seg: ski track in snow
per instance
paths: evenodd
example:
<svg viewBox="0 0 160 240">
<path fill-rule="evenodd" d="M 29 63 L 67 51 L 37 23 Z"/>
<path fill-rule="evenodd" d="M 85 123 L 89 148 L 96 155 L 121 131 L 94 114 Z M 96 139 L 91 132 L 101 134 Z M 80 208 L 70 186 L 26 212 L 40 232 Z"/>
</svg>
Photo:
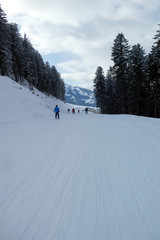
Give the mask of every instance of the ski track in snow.
<svg viewBox="0 0 160 240">
<path fill-rule="evenodd" d="M 159 205 L 160 199 L 160 183 L 156 180 L 160 172 L 159 161 L 158 134 L 159 126 L 147 123 L 154 131 L 148 131 L 144 136 L 143 127 L 140 128 L 141 121 L 134 125 L 132 121 L 134 117 L 103 116 L 90 114 L 86 115 L 71 115 L 64 114 L 60 120 L 48 119 L 38 119 L 30 121 L 23 121 L 12 128 L 9 123 L 0 129 L 4 140 L 1 144 L 1 153 L 5 162 L 1 162 L 0 191 L 0 240 L 41 240 L 77 239 L 81 240 L 96 239 L 107 239 L 125 240 L 132 239 L 141 240 L 158 239 L 160 235 L 160 209 Z M 150 156 L 148 150 L 151 146 L 155 154 Z M 140 145 L 141 140 L 146 145 Z M 155 132 L 155 136 L 151 135 Z"/>
<path fill-rule="evenodd" d="M 78 114 L 60 112 L 60 120 L 55 120 L 50 106 L 47 104 L 47 112 L 41 113 L 36 109 L 37 113 L 31 113 L 22 115 L 14 116 L 13 119 L 3 115 L 0 124 L 0 234 L 0 240 L 98 240 L 155 240 L 160 239 L 160 126 L 160 120 L 126 115 L 114 115 Z"/>
</svg>

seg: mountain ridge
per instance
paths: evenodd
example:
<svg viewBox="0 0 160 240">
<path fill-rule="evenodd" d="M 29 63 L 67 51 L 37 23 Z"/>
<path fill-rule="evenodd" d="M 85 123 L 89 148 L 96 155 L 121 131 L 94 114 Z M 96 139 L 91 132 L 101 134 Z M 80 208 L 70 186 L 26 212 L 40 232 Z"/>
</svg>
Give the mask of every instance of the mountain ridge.
<svg viewBox="0 0 160 240">
<path fill-rule="evenodd" d="M 95 107 L 96 105 L 96 103 L 93 91 L 88 89 L 76 86 L 72 86 L 68 84 L 65 84 L 65 101 L 68 103 L 78 105 L 86 106 L 91 107 Z"/>
</svg>

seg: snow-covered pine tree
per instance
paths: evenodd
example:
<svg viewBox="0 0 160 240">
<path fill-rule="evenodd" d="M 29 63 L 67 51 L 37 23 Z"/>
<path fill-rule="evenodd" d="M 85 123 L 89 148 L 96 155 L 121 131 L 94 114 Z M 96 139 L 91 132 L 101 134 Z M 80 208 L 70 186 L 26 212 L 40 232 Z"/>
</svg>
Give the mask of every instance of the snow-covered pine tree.
<svg viewBox="0 0 160 240">
<path fill-rule="evenodd" d="M 112 59 L 114 63 L 114 67 L 116 76 L 116 81 L 115 85 L 116 89 L 116 95 L 118 99 L 119 105 L 120 113 L 124 113 L 127 112 L 127 102 L 126 98 L 127 80 L 128 64 L 128 60 L 130 45 L 129 47 L 128 40 L 127 41 L 123 34 L 123 33 L 119 33 L 114 41 L 114 43 L 112 49 L 112 54 L 111 52 Z"/>
<path fill-rule="evenodd" d="M 105 79 L 103 69 L 101 66 L 99 66 L 96 71 L 94 81 L 93 79 L 94 87 L 94 94 L 96 101 L 97 108 L 98 107 L 100 107 L 101 111 L 101 113 L 105 113 L 106 111 L 106 103 L 105 98 L 106 100 L 105 91 Z"/>
</svg>

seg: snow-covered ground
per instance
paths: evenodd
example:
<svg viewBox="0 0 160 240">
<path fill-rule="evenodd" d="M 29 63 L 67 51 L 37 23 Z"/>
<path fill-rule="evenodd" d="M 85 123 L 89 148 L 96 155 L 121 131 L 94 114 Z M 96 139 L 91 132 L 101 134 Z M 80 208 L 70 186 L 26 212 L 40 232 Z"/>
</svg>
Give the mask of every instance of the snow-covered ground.
<svg viewBox="0 0 160 240">
<path fill-rule="evenodd" d="M 47 98 L 42 94 L 33 94 L 25 88 L 20 89 L 20 85 L 5 77 L 0 77 L 0 240 L 156 240 L 160 239 L 160 120 L 126 115 L 104 115 L 79 113 L 75 114 L 67 113 L 68 105 L 58 100 Z M 60 120 L 54 120 L 53 108 L 57 104 L 61 107 Z"/>
</svg>

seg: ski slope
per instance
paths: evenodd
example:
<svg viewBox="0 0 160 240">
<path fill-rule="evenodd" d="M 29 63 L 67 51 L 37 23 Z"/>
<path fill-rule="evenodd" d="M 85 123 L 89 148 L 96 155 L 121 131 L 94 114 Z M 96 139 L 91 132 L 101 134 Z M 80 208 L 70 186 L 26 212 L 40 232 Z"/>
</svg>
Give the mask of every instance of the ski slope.
<svg viewBox="0 0 160 240">
<path fill-rule="evenodd" d="M 68 115 L 67 110 L 71 106 L 53 98 L 48 98 L 41 94 L 37 95 L 22 87 L 5 77 L 0 77 L 0 201 L 0 240 L 156 240 L 160 239 L 160 119 L 155 119 L 125 115 L 110 115 L 86 114 L 82 112 Z M 53 108 L 57 104 L 61 107 L 60 120 L 54 120 Z"/>
</svg>

